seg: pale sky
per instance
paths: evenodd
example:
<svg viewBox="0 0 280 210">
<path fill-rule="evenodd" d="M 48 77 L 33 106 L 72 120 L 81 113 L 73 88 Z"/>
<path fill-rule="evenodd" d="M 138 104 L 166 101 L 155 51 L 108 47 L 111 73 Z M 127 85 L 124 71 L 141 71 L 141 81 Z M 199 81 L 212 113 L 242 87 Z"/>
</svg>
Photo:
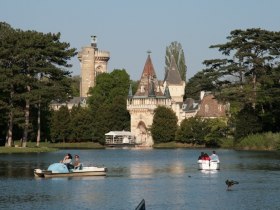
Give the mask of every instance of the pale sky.
<svg viewBox="0 0 280 210">
<path fill-rule="evenodd" d="M 184 51 L 187 67 L 187 80 L 205 67 L 201 63 L 207 59 L 223 57 L 216 49 L 209 49 L 209 45 L 225 43 L 230 31 L 237 29 L 258 28 L 273 31 L 280 31 L 280 0 L 236 0 L 232 1 L 222 0 L 108 0 L 26 0 L 0 0 L 0 21 L 9 23 L 13 28 L 19 28 L 23 30 L 34 30 L 45 33 L 50 32 L 54 33 L 61 32 L 61 41 L 68 42 L 79 51 L 84 46 L 90 45 L 90 35 L 96 35 L 98 40 L 98 49 L 110 52 L 111 56 L 109 63 L 109 72 L 115 69 L 126 69 L 132 80 L 139 80 L 147 57 L 147 51 L 152 50 L 151 56 L 158 79 L 163 80 L 166 47 L 174 41 L 181 43 Z M 80 74 L 79 60 L 75 57 L 70 61 L 74 66 L 70 69 L 75 76 Z"/>
</svg>

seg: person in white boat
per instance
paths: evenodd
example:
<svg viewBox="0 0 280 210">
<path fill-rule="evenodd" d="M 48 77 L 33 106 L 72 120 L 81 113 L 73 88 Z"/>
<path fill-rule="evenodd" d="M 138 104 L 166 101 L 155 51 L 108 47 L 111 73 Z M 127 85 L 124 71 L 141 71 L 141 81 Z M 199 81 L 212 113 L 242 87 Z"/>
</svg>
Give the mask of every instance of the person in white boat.
<svg viewBox="0 0 280 210">
<path fill-rule="evenodd" d="M 204 156 L 204 152 L 201 152 L 201 154 L 198 158 L 198 160 L 202 160 Z"/>
<path fill-rule="evenodd" d="M 213 151 L 210 157 L 211 160 L 214 161 L 219 161 L 219 158 L 215 151 Z"/>
<path fill-rule="evenodd" d="M 81 165 L 82 167 L 79 157 L 79 155 L 75 155 L 74 165 L 73 163 L 74 167 L 74 169 L 81 169 Z"/>
</svg>

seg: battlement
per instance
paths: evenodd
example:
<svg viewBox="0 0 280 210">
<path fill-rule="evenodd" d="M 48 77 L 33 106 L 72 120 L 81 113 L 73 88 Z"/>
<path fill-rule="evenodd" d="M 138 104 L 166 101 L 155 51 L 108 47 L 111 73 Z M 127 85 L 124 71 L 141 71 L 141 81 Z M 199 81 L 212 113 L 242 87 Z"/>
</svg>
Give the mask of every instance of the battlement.
<svg viewBox="0 0 280 210">
<path fill-rule="evenodd" d="M 108 61 L 110 58 L 110 53 L 107 51 L 101 51 L 99 50 L 95 52 L 95 59 L 97 60 L 104 61 Z"/>
</svg>

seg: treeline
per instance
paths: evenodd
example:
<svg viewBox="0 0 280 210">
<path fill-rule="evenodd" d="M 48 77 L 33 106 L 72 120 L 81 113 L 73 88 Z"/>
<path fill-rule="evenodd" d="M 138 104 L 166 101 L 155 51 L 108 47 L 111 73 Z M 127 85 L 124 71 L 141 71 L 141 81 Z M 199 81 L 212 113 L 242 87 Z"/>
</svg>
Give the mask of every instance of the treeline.
<svg viewBox="0 0 280 210">
<path fill-rule="evenodd" d="M 126 103 L 130 82 L 129 76 L 124 69 L 119 71 L 117 69 L 112 72 L 98 75 L 96 79 L 96 86 L 89 90 L 90 97 L 88 97 L 88 107 L 84 108 L 79 107 L 73 107 L 71 111 L 65 106 L 62 106 L 59 110 L 52 113 L 51 122 L 51 137 L 52 141 L 67 142 L 73 142 L 90 141 L 99 142 L 100 144 L 104 144 L 105 138 L 104 134 L 112 130 L 130 130 L 130 116 L 126 108 Z"/>
</svg>

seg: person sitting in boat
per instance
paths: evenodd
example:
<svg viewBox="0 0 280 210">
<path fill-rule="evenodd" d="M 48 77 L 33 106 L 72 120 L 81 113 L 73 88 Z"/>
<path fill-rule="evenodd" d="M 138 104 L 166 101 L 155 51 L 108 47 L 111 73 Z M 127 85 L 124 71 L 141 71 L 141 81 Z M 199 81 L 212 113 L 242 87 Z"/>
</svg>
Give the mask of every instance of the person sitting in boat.
<svg viewBox="0 0 280 210">
<path fill-rule="evenodd" d="M 209 160 L 210 161 L 211 160 L 208 154 L 206 153 L 204 153 L 202 160 Z"/>
<path fill-rule="evenodd" d="M 198 158 L 198 160 L 202 160 L 204 156 L 204 152 L 201 152 L 201 154 Z"/>
<path fill-rule="evenodd" d="M 72 155 L 69 153 L 65 155 L 64 159 L 60 161 L 60 163 L 64 163 L 67 167 L 69 169 L 73 169 L 74 167 L 72 164 Z"/>
<path fill-rule="evenodd" d="M 82 165 L 79 158 L 79 155 L 75 155 L 75 160 L 73 166 L 74 164 L 74 169 L 81 169 Z"/>
<path fill-rule="evenodd" d="M 211 160 L 214 161 L 219 161 L 219 158 L 215 151 L 213 151 L 211 156 L 210 157 Z"/>
</svg>

